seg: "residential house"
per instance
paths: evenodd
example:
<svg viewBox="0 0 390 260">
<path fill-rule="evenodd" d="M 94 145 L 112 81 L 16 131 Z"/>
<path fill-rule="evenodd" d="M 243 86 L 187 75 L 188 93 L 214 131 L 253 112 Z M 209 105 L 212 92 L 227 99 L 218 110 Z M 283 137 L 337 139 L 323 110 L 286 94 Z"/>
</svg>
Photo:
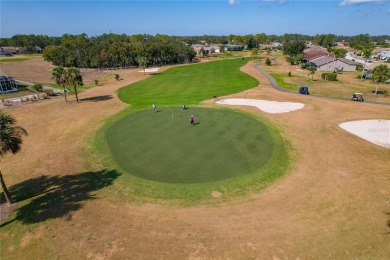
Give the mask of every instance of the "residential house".
<svg viewBox="0 0 390 260">
<path fill-rule="evenodd" d="M 242 50 L 242 46 L 240 45 L 234 45 L 228 44 L 226 45 L 225 46 L 225 50 L 228 51 L 240 51 Z"/>
<path fill-rule="evenodd" d="M 310 67 L 314 67 L 319 71 L 356 71 L 356 66 L 357 68 L 358 63 L 353 62 L 344 58 L 336 58 L 327 56 L 324 56 L 308 61 L 307 64 Z"/>
<path fill-rule="evenodd" d="M 195 44 L 191 45 L 191 46 L 198 55 L 201 54 L 201 50 L 203 49 L 209 52 L 210 53 L 217 53 L 221 52 L 221 46 L 219 45 L 213 44 L 215 45 L 209 45 Z"/>
<path fill-rule="evenodd" d="M 281 48 L 282 44 L 277 42 L 273 42 L 269 44 L 261 44 L 260 47 L 261 50 L 266 50 L 264 49 L 270 48 L 274 51 L 275 51 L 280 48 Z"/>
<path fill-rule="evenodd" d="M 344 46 L 345 47 L 349 46 L 349 41 L 343 40 L 340 42 L 336 42 L 336 45 L 340 46 Z"/>
<path fill-rule="evenodd" d="M 26 47 L 19 47 L 3 46 L 5 47 L 1 47 L 0 50 L 5 53 L 16 54 L 24 53 L 28 50 L 27 49 Z"/>
</svg>

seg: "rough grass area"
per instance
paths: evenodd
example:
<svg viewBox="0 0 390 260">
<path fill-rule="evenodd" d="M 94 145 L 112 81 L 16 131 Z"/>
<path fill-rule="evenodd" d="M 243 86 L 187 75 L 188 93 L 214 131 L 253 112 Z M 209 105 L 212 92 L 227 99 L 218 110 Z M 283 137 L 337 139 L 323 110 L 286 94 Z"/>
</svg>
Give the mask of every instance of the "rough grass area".
<svg viewBox="0 0 390 260">
<path fill-rule="evenodd" d="M 214 96 L 221 96 L 235 93 L 252 88 L 258 85 L 258 81 L 252 77 L 245 74 L 238 70 L 240 67 L 247 63 L 248 59 L 231 59 L 192 65 L 190 66 L 183 66 L 172 68 L 160 74 L 154 75 L 148 79 L 125 87 L 119 90 L 119 96 L 122 101 L 130 104 L 133 110 L 148 108 L 154 103 L 160 106 L 178 105 L 183 103 L 188 104 L 197 104 L 201 101 L 212 98 Z"/>
<path fill-rule="evenodd" d="M 263 63 L 260 64 L 261 68 L 271 75 L 276 81 L 279 86 L 287 90 L 294 92 L 298 92 L 299 87 L 303 85 L 307 85 L 311 94 L 329 97 L 339 98 L 349 100 L 354 92 L 360 92 L 364 94 L 365 101 L 372 102 L 390 103 L 390 96 L 387 94 L 381 94 L 375 95 L 373 92 L 377 85 L 371 80 L 361 80 L 360 78 L 361 72 L 356 71 L 337 73 L 337 81 L 326 81 L 321 78 L 321 74 L 327 71 L 316 71 L 314 75 L 310 75 L 308 70 L 304 69 L 299 69 L 299 65 L 291 65 L 285 61 L 285 58 L 281 52 L 273 52 L 273 56 L 277 61 L 271 66 L 267 66 Z M 378 89 L 390 91 L 390 85 L 382 83 Z M 287 76 L 290 71 L 292 75 L 292 77 Z"/>
<path fill-rule="evenodd" d="M 213 191 L 222 192 L 224 196 L 235 196 L 247 192 L 250 186 L 254 191 L 264 188 L 272 181 L 280 177 L 285 171 L 288 164 L 288 157 L 285 145 L 277 130 L 264 121 L 246 114 L 226 109 L 191 107 L 186 110 L 164 107 L 154 114 L 151 109 L 131 113 L 122 117 L 105 127 L 98 136 L 97 147 L 107 159 L 107 167 L 119 169 L 123 174 L 123 185 L 140 197 L 144 196 L 159 199 L 174 199 L 194 201 L 210 198 Z M 190 125 L 189 118 L 192 114 L 196 116 L 195 125 Z"/>
</svg>

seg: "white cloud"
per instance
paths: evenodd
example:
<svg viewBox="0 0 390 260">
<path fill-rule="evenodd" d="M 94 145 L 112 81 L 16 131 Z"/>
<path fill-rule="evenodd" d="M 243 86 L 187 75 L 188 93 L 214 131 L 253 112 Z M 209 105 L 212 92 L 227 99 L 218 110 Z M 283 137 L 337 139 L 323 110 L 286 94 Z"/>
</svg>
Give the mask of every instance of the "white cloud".
<svg viewBox="0 0 390 260">
<path fill-rule="evenodd" d="M 229 5 L 235 5 L 239 4 L 239 0 L 229 0 Z"/>
<path fill-rule="evenodd" d="M 371 3 L 379 3 L 386 2 L 386 0 L 344 0 L 338 5 L 342 6 L 346 6 L 358 4 Z"/>
</svg>

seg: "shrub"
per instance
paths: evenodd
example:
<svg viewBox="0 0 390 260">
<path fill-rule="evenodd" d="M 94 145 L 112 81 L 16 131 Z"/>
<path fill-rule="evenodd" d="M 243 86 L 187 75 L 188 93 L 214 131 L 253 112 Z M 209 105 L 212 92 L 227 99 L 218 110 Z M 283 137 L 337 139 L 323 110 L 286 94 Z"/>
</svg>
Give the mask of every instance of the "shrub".
<svg viewBox="0 0 390 260">
<path fill-rule="evenodd" d="M 358 64 L 356 67 L 357 72 L 358 71 L 362 71 L 363 67 L 363 65 L 362 64 Z"/>
<path fill-rule="evenodd" d="M 322 73 L 321 78 L 325 80 L 332 81 L 337 81 L 337 74 L 335 73 Z"/>
<path fill-rule="evenodd" d="M 49 96 L 54 96 L 53 90 L 49 89 L 46 89 L 42 91 L 47 94 Z"/>
<path fill-rule="evenodd" d="M 115 74 L 115 78 L 118 82 L 120 78 L 119 74 Z"/>
<path fill-rule="evenodd" d="M 306 69 L 307 68 L 307 64 L 306 63 L 302 63 L 301 66 L 302 69 Z"/>
<path fill-rule="evenodd" d="M 33 89 L 37 91 L 42 91 L 42 85 L 37 83 L 36 82 L 33 86 Z"/>
<path fill-rule="evenodd" d="M 94 80 L 95 86 L 97 86 L 99 84 L 99 80 L 97 79 Z"/>
<path fill-rule="evenodd" d="M 386 90 L 379 90 L 378 88 L 377 93 L 378 94 L 382 94 L 386 96 L 388 95 L 388 91 Z M 375 93 L 375 90 L 373 90 L 372 93 Z"/>
<path fill-rule="evenodd" d="M 289 71 L 288 76 L 288 77 L 292 77 L 291 71 Z"/>
<path fill-rule="evenodd" d="M 268 57 L 265 62 L 266 64 L 266 65 L 270 66 L 271 65 L 271 61 Z"/>
</svg>

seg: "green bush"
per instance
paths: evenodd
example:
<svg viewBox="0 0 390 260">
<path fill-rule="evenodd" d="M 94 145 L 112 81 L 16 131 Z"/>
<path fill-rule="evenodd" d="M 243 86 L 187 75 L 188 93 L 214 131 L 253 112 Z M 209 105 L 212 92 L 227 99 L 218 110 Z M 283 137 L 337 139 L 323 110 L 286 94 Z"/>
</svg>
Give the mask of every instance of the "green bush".
<svg viewBox="0 0 390 260">
<path fill-rule="evenodd" d="M 322 73 L 321 78 L 325 80 L 332 81 L 337 81 L 337 74 L 335 73 Z"/>
<path fill-rule="evenodd" d="M 37 91 L 42 91 L 42 85 L 37 83 L 36 82 L 33 86 L 33 89 Z"/>
<path fill-rule="evenodd" d="M 120 78 L 119 74 L 115 74 L 115 78 L 118 82 Z"/>
<path fill-rule="evenodd" d="M 291 71 L 289 71 L 288 76 L 288 77 L 292 77 Z"/>
<path fill-rule="evenodd" d="M 382 94 L 386 96 L 388 95 L 388 91 L 386 90 L 379 90 L 378 88 L 377 93 L 378 94 Z M 375 93 L 375 90 L 372 90 L 374 91 L 370 91 L 373 93 Z"/>
<path fill-rule="evenodd" d="M 271 61 L 268 57 L 265 62 L 266 64 L 266 65 L 270 66 L 271 65 Z"/>
<path fill-rule="evenodd" d="M 358 64 L 356 67 L 357 72 L 358 71 L 362 71 L 363 67 L 363 65 L 362 64 Z"/>
<path fill-rule="evenodd" d="M 306 69 L 307 68 L 307 64 L 306 63 L 302 63 L 301 66 L 302 69 Z"/>
</svg>

